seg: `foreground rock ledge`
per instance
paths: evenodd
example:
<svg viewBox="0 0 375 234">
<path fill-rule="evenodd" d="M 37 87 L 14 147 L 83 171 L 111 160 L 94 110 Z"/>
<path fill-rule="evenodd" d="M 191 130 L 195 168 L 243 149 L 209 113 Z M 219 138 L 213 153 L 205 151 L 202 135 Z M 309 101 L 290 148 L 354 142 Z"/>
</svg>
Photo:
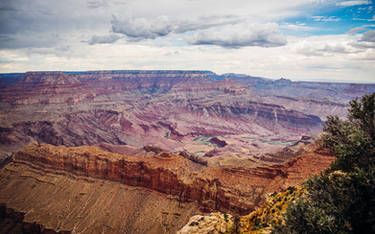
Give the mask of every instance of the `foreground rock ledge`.
<svg viewBox="0 0 375 234">
<path fill-rule="evenodd" d="M 0 170 L 0 202 L 17 211 L 25 213 L 25 221 L 39 223 L 47 228 L 55 230 L 67 230 L 86 233 L 95 232 L 139 232 L 167 233 L 174 232 L 186 224 L 190 216 L 202 212 L 220 211 L 235 214 L 247 214 L 262 203 L 267 193 L 280 190 L 296 184 L 328 167 L 333 158 L 316 144 L 310 145 L 308 149 L 301 151 L 298 157 L 277 166 L 252 168 L 216 168 L 204 167 L 182 157 L 164 152 L 151 157 L 136 157 L 107 152 L 95 146 L 72 147 L 30 144 L 13 156 L 13 160 Z"/>
</svg>

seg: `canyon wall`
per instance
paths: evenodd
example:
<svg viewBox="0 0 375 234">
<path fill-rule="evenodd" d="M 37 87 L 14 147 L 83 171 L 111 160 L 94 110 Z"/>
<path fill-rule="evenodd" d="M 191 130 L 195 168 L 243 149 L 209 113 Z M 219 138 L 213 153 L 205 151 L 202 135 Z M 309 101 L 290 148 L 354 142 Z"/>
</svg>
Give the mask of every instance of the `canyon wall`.
<svg viewBox="0 0 375 234">
<path fill-rule="evenodd" d="M 181 228 L 192 215 L 208 212 L 217 211 L 234 214 L 246 214 L 262 204 L 267 194 L 296 184 L 328 167 L 333 157 L 317 144 L 312 144 L 300 150 L 287 162 L 268 167 L 246 168 L 215 168 L 196 163 L 184 157 L 166 152 L 129 156 L 108 152 L 96 146 L 66 147 L 42 144 L 31 144 L 16 153 L 9 162 L 0 169 L 0 202 L 5 207 L 24 214 L 23 223 L 34 223 L 57 232 L 70 231 L 86 233 L 97 232 L 111 233 L 116 232 L 135 233 L 133 232 L 173 233 Z"/>
<path fill-rule="evenodd" d="M 146 188 L 176 197 L 180 202 L 198 202 L 203 210 L 218 210 L 241 214 L 248 212 L 261 203 L 265 193 L 282 189 L 288 186 L 300 183 L 305 179 L 327 167 L 333 158 L 320 149 L 316 148 L 309 152 L 305 150 L 298 152 L 298 156 L 282 164 L 267 167 L 247 168 L 212 168 L 198 164 L 183 157 L 166 152 L 162 152 L 153 156 L 144 157 L 140 156 L 128 156 L 107 152 L 95 146 L 87 146 L 70 148 L 63 146 L 57 146 L 32 144 L 15 154 L 13 163 L 21 163 L 51 171 L 64 171 L 79 176 L 83 176 L 114 181 L 128 185 Z M 318 146 L 308 146 L 309 149 Z"/>
<path fill-rule="evenodd" d="M 276 95 L 272 85 L 279 84 L 265 79 L 242 76 L 221 76 L 208 71 L 111 71 L 57 72 L 30 72 L 19 74 L 0 74 L 0 160 L 6 158 L 10 153 L 15 152 L 33 140 L 49 144 L 70 146 L 93 145 L 103 142 L 118 145 L 126 145 L 141 147 L 152 144 L 177 154 L 184 151 L 197 156 L 201 156 L 215 149 L 216 156 L 234 156 L 253 157 L 282 149 L 284 142 L 297 141 L 304 135 L 318 134 L 321 130 L 324 118 L 328 114 L 337 114 L 341 115 L 345 112 L 346 104 L 328 99 L 324 99 L 324 95 L 293 97 Z M 226 147 L 218 147 L 214 144 L 196 141 L 200 137 L 217 137 L 226 142 Z M 252 145 L 250 138 L 274 143 Z M 298 88 L 295 83 L 286 82 L 282 87 Z M 326 90 L 323 85 L 313 86 L 315 91 Z M 361 92 L 367 92 L 372 86 L 364 86 Z M 267 96 L 264 92 L 265 87 L 270 87 L 270 92 Z M 341 89 L 348 86 L 332 86 Z"/>
</svg>

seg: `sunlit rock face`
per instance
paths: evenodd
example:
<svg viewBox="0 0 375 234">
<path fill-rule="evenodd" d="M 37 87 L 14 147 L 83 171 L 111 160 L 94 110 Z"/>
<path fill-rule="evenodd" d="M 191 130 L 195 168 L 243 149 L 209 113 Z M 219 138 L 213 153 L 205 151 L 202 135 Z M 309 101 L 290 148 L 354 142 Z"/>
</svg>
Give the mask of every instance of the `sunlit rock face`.
<svg viewBox="0 0 375 234">
<path fill-rule="evenodd" d="M 65 233 L 174 233 L 185 225 L 191 216 L 219 211 L 235 215 L 247 214 L 263 203 L 268 193 L 282 190 L 297 184 L 328 167 L 333 157 L 316 143 L 305 146 L 294 153 L 288 151 L 290 159 L 286 162 L 273 165 L 253 168 L 234 167 L 230 168 L 211 167 L 195 161 L 190 158 L 162 151 L 156 153 L 156 147 L 146 147 L 138 150 L 124 146 L 118 147 L 109 145 L 70 147 L 32 143 L 13 155 L 12 160 L 3 165 L 0 171 L 0 222 L 15 223 L 26 230 L 36 228 Z M 230 228 L 226 223 L 232 220 L 232 215 L 215 215 L 200 225 L 211 229 L 212 224 L 218 225 L 219 230 Z M 107 151 L 102 147 L 119 152 L 131 151 L 136 155 L 128 155 Z"/>
</svg>

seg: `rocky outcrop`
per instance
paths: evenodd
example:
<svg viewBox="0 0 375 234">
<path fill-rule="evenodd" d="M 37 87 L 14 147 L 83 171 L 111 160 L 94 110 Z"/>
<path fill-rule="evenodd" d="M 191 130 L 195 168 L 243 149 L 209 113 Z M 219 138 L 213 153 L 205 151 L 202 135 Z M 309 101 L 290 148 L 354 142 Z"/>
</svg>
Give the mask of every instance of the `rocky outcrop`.
<svg viewBox="0 0 375 234">
<path fill-rule="evenodd" d="M 216 137 L 214 137 L 209 140 L 212 144 L 218 145 L 216 146 L 220 147 L 225 147 L 227 144 L 225 141 L 221 140 Z"/>
<path fill-rule="evenodd" d="M 195 201 L 199 203 L 202 210 L 207 211 L 220 210 L 240 214 L 247 213 L 263 201 L 266 191 L 275 191 L 300 182 L 328 166 L 332 157 L 315 149 L 310 152 L 305 151 L 298 157 L 284 164 L 271 167 L 245 168 L 209 168 L 180 156 L 165 152 L 160 153 L 154 156 L 142 157 L 126 156 L 101 150 L 97 146 L 68 148 L 63 146 L 58 147 L 44 144 L 31 144 L 14 155 L 14 162 L 22 163 L 50 171 L 65 171 L 75 175 L 110 180 L 133 186 L 146 188 L 176 197 L 180 202 L 188 202 Z"/>
<path fill-rule="evenodd" d="M 190 218 L 188 223 L 180 230 L 176 234 L 192 234 L 225 233 L 236 233 L 234 222 L 234 217 L 229 214 L 216 213 L 212 213 L 209 215 L 204 215 L 206 216 L 198 215 L 194 216 Z"/>
<path fill-rule="evenodd" d="M 197 156 L 191 154 L 185 151 L 181 152 L 180 151 L 179 155 L 187 159 L 199 164 L 206 166 L 208 165 L 208 163 L 204 158 Z"/>
<path fill-rule="evenodd" d="M 234 217 L 229 214 L 217 212 L 206 215 L 198 215 L 192 216 L 184 227 L 177 232 L 179 234 L 187 234 L 202 233 L 206 234 L 211 233 L 225 233 L 229 234 L 240 233 L 251 233 L 255 234 L 260 233 L 271 233 L 274 225 L 279 225 L 285 222 L 284 215 L 289 205 L 295 200 L 305 196 L 307 189 L 300 185 L 295 187 L 289 187 L 285 190 L 278 193 L 275 192 L 269 195 L 261 207 L 247 215 Z"/>
<path fill-rule="evenodd" d="M 15 154 L 10 162 L 0 169 L 0 203 L 16 211 L 24 213 L 25 223 L 34 223 L 56 231 L 74 231 L 88 233 L 100 231 L 109 233 L 118 232 L 145 232 L 170 233 L 178 230 L 187 222 L 189 217 L 198 213 L 219 211 L 232 214 L 247 214 L 263 203 L 267 194 L 274 191 L 279 191 L 298 183 L 327 167 L 333 158 L 317 144 L 308 145 L 304 150 L 300 150 L 291 161 L 274 166 L 251 168 L 215 168 L 206 166 L 189 157 L 184 157 L 166 152 L 157 153 L 143 149 L 136 151 L 137 156 L 129 156 L 102 150 L 106 147 L 118 152 L 133 150 L 126 147 L 113 148 L 109 145 L 72 147 L 56 146 L 35 143 L 29 145 Z M 98 225 L 91 226 L 94 222 Z M 160 207 L 154 204 L 162 204 Z"/>
<path fill-rule="evenodd" d="M 55 232 L 69 231 L 73 233 L 174 233 L 186 223 L 190 216 L 197 214 L 197 203 L 183 203 L 170 196 L 147 189 L 139 187 L 128 186 L 117 182 L 89 177 L 76 175 L 67 171 L 52 171 L 18 162 L 10 162 L 7 166 L 0 170 L 0 203 L 4 204 L 7 208 L 23 215 L 15 221 L 11 213 L 7 212 L 4 216 L 7 224 L 21 228 L 25 225 L 32 224 L 32 226 L 41 227 L 45 230 L 51 230 Z M 13 229 L 18 233 L 23 233 L 18 229 Z M 0 231 L 5 229 L 1 225 Z M 13 232 L 0 232 L 4 234 Z"/>
</svg>

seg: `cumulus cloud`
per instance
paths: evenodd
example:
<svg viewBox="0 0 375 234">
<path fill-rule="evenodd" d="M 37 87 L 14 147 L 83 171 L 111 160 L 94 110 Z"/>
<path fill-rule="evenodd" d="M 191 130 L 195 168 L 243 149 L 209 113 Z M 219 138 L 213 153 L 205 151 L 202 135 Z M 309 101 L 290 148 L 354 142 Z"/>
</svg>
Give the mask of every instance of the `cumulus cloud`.
<svg viewBox="0 0 375 234">
<path fill-rule="evenodd" d="M 208 30 L 203 30 L 198 32 L 192 39 L 187 39 L 188 43 L 195 45 L 216 45 L 227 48 L 236 48 L 248 46 L 270 47 L 274 47 L 283 46 L 287 44 L 286 38 L 280 33 L 278 29 L 278 25 L 273 23 L 265 24 L 250 25 L 242 24 L 234 26 L 224 28 L 220 29 L 215 28 Z"/>
<path fill-rule="evenodd" d="M 164 15 L 151 19 L 149 18 L 138 17 L 138 18 L 129 16 L 119 19 L 114 15 L 111 21 L 112 27 L 112 32 L 122 34 L 128 37 L 132 41 L 138 41 L 146 39 L 157 39 L 155 38 L 166 36 L 171 33 L 181 34 L 186 32 L 209 28 L 221 25 L 233 24 L 239 22 L 240 20 L 229 16 L 219 17 L 207 17 L 201 18 L 197 20 L 180 20 L 172 19 Z"/>
<path fill-rule="evenodd" d="M 166 36 L 174 30 L 174 27 L 171 21 L 165 16 L 161 16 L 151 20 L 144 18 L 137 18 L 127 17 L 121 20 L 114 16 L 111 22 L 112 26 L 112 32 L 117 33 L 123 34 L 130 38 L 137 40 L 148 39 L 154 39 L 158 37 Z"/>
<path fill-rule="evenodd" d="M 352 46 L 357 48 L 368 49 L 375 49 L 375 30 L 369 30 L 362 34 L 361 38 L 351 43 Z"/>
<path fill-rule="evenodd" d="M 352 44 L 357 42 L 357 40 L 353 40 L 353 38 L 359 38 L 349 34 L 339 37 L 337 36 L 334 40 L 332 36 L 324 36 L 320 37 L 320 38 L 316 36 L 312 38 L 308 41 L 302 41 L 297 43 L 296 52 L 303 55 L 308 56 L 335 56 L 340 54 L 343 55 L 352 55 L 362 53 L 366 50 Z"/>
<path fill-rule="evenodd" d="M 229 15 L 226 15 L 222 16 L 214 16 L 206 17 L 208 16 L 200 17 L 195 20 L 185 20 L 177 22 L 177 26 L 175 32 L 178 33 L 183 33 L 191 31 L 201 30 L 219 26 L 232 25 L 237 24 L 243 21 L 242 19 Z"/>
<path fill-rule="evenodd" d="M 368 5 L 372 3 L 371 1 L 363 0 L 358 0 L 356 1 L 344 1 L 336 3 L 337 6 L 350 7 L 350 6 L 363 5 Z"/>
<path fill-rule="evenodd" d="M 368 31 L 367 31 L 363 34 L 361 39 L 360 40 L 360 41 L 369 42 L 375 42 L 375 30 L 370 30 Z"/>
<path fill-rule="evenodd" d="M 369 57 L 373 56 L 375 47 L 375 30 L 369 30 L 361 34 L 355 34 L 355 32 L 366 30 L 365 28 L 355 28 L 351 30 L 349 30 L 353 33 L 349 33 L 344 37 L 337 41 L 333 41 L 327 42 L 324 40 L 324 36 L 319 38 L 314 36 L 315 41 L 304 42 L 300 42 L 296 48 L 296 52 L 303 55 L 308 56 L 333 56 L 336 54 L 345 54 L 356 57 L 358 59 L 370 60 Z"/>
</svg>

